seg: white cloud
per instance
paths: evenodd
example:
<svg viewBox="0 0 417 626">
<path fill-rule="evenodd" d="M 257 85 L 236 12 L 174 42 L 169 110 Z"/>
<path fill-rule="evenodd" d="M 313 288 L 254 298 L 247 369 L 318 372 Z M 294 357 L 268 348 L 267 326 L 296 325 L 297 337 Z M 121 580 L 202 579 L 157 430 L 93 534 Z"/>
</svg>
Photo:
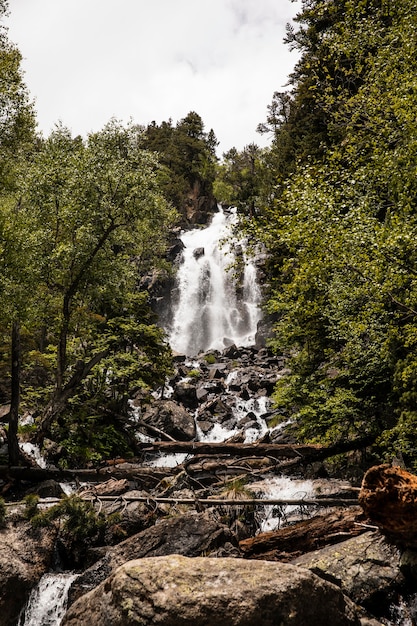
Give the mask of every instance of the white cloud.
<svg viewBox="0 0 417 626">
<path fill-rule="evenodd" d="M 234 145 L 239 148 L 253 141 L 261 145 L 265 140 L 255 132 L 257 124 L 265 119 L 267 107 L 274 91 L 283 88 L 297 58 L 283 44 L 285 25 L 297 11 L 299 5 L 287 0 L 150 0 L 48 0 L 9 0 L 11 15 L 8 21 L 10 39 L 17 44 L 24 57 L 25 80 L 35 101 L 40 129 L 47 135 L 57 120 L 62 120 L 77 135 L 101 128 L 112 116 L 126 121 L 132 117 L 135 122 L 146 124 L 153 120 L 160 122 L 171 117 L 175 122 L 193 109 L 201 115 L 207 130 L 212 127 L 221 142 L 220 150 L 225 151 Z"/>
</svg>

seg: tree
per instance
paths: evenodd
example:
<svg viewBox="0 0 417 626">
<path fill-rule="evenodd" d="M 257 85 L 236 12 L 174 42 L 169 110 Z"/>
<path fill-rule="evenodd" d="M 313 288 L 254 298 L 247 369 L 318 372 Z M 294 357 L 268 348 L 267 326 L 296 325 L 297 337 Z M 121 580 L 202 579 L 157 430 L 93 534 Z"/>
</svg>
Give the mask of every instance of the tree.
<svg viewBox="0 0 417 626">
<path fill-rule="evenodd" d="M 332 441 L 351 438 L 366 432 L 376 437 L 383 453 L 390 454 L 399 444 L 408 463 L 417 462 L 416 414 L 413 406 L 417 364 L 414 356 L 416 329 L 416 188 L 414 175 L 417 133 L 416 118 L 417 103 L 413 82 L 417 67 L 413 17 L 417 8 L 415 0 L 383 2 L 325 2 L 321 0 L 305 0 L 298 20 L 302 28 L 289 34 L 289 41 L 303 53 L 293 75 L 290 113 L 281 123 L 270 153 L 276 154 L 284 136 L 291 141 L 291 155 L 287 163 L 271 158 L 277 193 L 265 196 L 265 207 L 258 221 L 258 229 L 271 254 L 269 267 L 271 282 L 269 309 L 276 316 L 274 347 L 288 355 L 292 373 L 279 381 L 275 399 L 285 415 L 296 419 L 298 434 L 306 440 Z M 310 112 L 301 125 L 294 124 L 308 107 Z"/>
<path fill-rule="evenodd" d="M 16 284 L 15 277 L 19 275 L 20 281 L 26 281 L 28 268 L 31 264 L 30 244 L 32 238 L 21 218 L 19 207 L 20 200 L 17 191 L 17 180 L 22 163 L 34 146 L 35 117 L 22 76 L 20 65 L 21 56 L 17 48 L 9 42 L 6 28 L 0 23 L 0 236 L 0 284 L 2 296 L 0 304 L 0 326 L 2 333 L 8 335 L 10 350 L 8 354 L 11 361 L 11 378 L 9 423 L 8 430 L 9 462 L 16 465 L 20 455 L 17 439 L 18 413 L 20 398 L 20 334 L 21 320 L 25 318 L 28 312 L 25 299 L 21 297 L 20 283 Z M 8 11 L 8 3 L 3 0 L 0 4 L 0 21 L 6 16 Z"/>
<path fill-rule="evenodd" d="M 218 168 L 217 178 L 215 186 L 216 194 L 218 194 L 221 200 L 226 201 L 238 207 L 250 216 L 254 215 L 258 202 L 260 177 L 259 172 L 261 165 L 261 150 L 255 143 L 247 145 L 240 153 L 235 147 L 223 154 L 223 161 Z"/>
<path fill-rule="evenodd" d="M 169 352 L 161 331 L 156 328 L 144 296 L 138 293 L 139 278 L 153 269 L 163 256 L 168 231 L 176 215 L 168 206 L 159 192 L 156 173 L 158 165 L 154 157 L 139 148 L 139 130 L 133 127 L 125 128 L 113 120 L 102 131 L 92 134 L 84 141 L 79 137 L 73 138 L 66 128 L 58 126 L 27 166 L 21 181 L 21 210 L 36 236 L 36 256 L 39 280 L 35 298 L 38 313 L 37 326 L 32 330 L 34 346 L 30 356 L 33 362 L 50 359 L 54 379 L 49 388 L 49 400 L 43 409 L 40 424 L 41 436 L 46 435 L 72 402 L 72 415 L 76 396 L 81 393 L 85 402 L 92 379 L 99 371 L 112 357 L 114 369 L 111 378 L 115 388 L 117 376 L 114 358 L 125 359 L 125 371 L 120 375 L 123 380 L 123 407 L 126 411 L 126 396 L 132 386 L 162 381 L 169 366 Z"/>
<path fill-rule="evenodd" d="M 215 176 L 217 158 L 215 153 L 218 142 L 213 130 L 205 132 L 202 118 L 196 112 L 192 111 L 174 126 L 171 121 L 163 122 L 159 126 L 154 122 L 147 126 L 141 138 L 141 145 L 144 149 L 156 152 L 163 168 L 160 172 L 160 184 L 168 200 L 186 217 L 191 196 L 204 196 L 212 199 L 214 204 L 213 191 L 213 184 Z"/>
</svg>

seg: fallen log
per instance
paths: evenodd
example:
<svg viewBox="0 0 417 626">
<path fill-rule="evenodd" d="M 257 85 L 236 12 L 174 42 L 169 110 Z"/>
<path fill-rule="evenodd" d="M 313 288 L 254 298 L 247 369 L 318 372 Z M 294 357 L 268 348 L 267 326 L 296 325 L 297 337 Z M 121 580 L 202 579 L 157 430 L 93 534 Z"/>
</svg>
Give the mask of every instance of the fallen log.
<svg viewBox="0 0 417 626">
<path fill-rule="evenodd" d="M 310 505 L 327 507 L 338 506 L 358 506 L 357 499 L 331 498 L 305 498 L 291 499 L 273 498 L 269 499 L 255 498 L 238 499 L 234 498 L 217 498 L 213 497 L 203 498 L 176 497 L 142 496 L 129 496 L 129 494 L 117 496 L 93 496 L 95 495 L 84 496 L 81 494 L 82 499 L 99 499 L 105 501 L 109 501 L 120 498 L 129 501 L 152 502 L 168 504 L 200 504 L 213 506 L 224 505 L 232 506 L 247 505 L 245 506 L 260 505 L 264 506 L 271 505 L 294 506 Z"/>
<path fill-rule="evenodd" d="M 347 510 L 338 509 L 334 511 L 302 521 L 275 531 L 261 533 L 254 537 L 240 541 L 239 546 L 244 558 L 285 561 L 289 561 L 300 555 L 360 534 L 368 530 L 361 522 L 363 516 L 356 500 L 353 506 Z"/>
<path fill-rule="evenodd" d="M 152 483 L 156 484 L 169 474 L 175 474 L 180 472 L 182 468 L 178 466 L 170 468 L 163 468 L 145 467 L 134 464 L 124 463 L 123 465 L 107 467 L 107 466 L 95 469 L 68 469 L 21 467 L 16 467 L 0 466 L 0 479 L 12 479 L 37 482 L 52 479 L 58 482 L 103 482 L 109 480 L 111 477 L 119 480 L 124 479 L 134 480 L 136 482 Z"/>
<path fill-rule="evenodd" d="M 331 446 L 324 446 L 316 444 L 278 444 L 258 442 L 250 443 L 216 442 L 183 442 L 157 441 L 146 443 L 139 443 L 136 448 L 143 453 L 183 453 L 204 456 L 226 455 L 243 456 L 259 456 L 273 458 L 282 458 L 289 459 L 296 463 L 309 463 L 322 460 L 340 454 L 354 450 L 361 449 L 370 445 L 374 442 L 374 437 L 367 437 L 345 442 L 340 442 Z"/>
<path fill-rule="evenodd" d="M 96 501 L 111 502 L 118 500 L 128 502 L 141 502 L 163 504 L 170 504 L 220 506 L 224 505 L 231 506 L 251 506 L 256 505 L 267 506 L 271 505 L 288 506 L 310 506 L 331 507 L 338 506 L 357 507 L 357 499 L 325 498 L 313 499 L 315 498 L 287 499 L 273 498 L 269 499 L 253 498 L 240 499 L 230 498 L 212 498 L 167 497 L 153 496 L 149 495 L 143 496 L 125 494 L 113 495 L 102 495 L 88 491 L 77 495 L 83 500 L 94 502 Z M 38 504 L 43 504 L 50 505 L 60 502 L 61 498 L 47 498 L 38 500 Z M 12 502 L 6 503 L 6 506 L 14 506 L 26 504 L 25 500 L 18 502 Z"/>
<path fill-rule="evenodd" d="M 323 449 L 323 446 L 298 444 L 291 445 L 283 444 L 247 443 L 213 442 L 177 442 L 156 441 L 148 443 L 139 443 L 136 448 L 143 453 L 157 452 L 170 453 L 183 453 L 203 455 L 208 456 L 229 454 L 227 455 L 248 456 L 258 456 L 278 458 L 287 458 L 302 457 L 314 453 Z"/>
<path fill-rule="evenodd" d="M 134 480 L 144 488 L 158 482 L 168 475 L 180 473 L 183 469 L 191 476 L 198 476 L 199 472 L 216 476 L 241 473 L 281 472 L 290 470 L 301 464 L 305 465 L 353 450 L 363 448 L 371 444 L 373 440 L 369 437 L 348 442 L 339 443 L 329 447 L 299 444 L 295 445 L 255 443 L 250 444 L 209 442 L 169 442 L 163 441 L 137 444 L 142 453 L 185 453 L 191 455 L 198 455 L 200 466 L 192 469 L 193 458 L 174 467 L 147 467 L 133 461 L 91 469 L 65 469 L 30 467 L 16 467 L 0 466 L 0 479 L 13 479 L 37 482 L 53 478 L 59 482 L 73 481 L 86 482 L 102 482 L 110 478 Z M 244 462 L 247 466 L 238 468 L 234 465 L 229 466 L 226 461 L 214 459 L 216 455 L 221 457 L 225 455 L 232 456 L 245 456 Z M 258 457 L 260 466 L 255 469 L 255 461 L 249 462 L 250 457 Z M 210 461 L 202 461 L 203 456 L 207 457 Z"/>
<path fill-rule="evenodd" d="M 417 547 L 417 476 L 399 467 L 392 467 L 388 465 L 378 465 L 370 468 L 364 476 L 358 499 L 359 503 L 367 517 L 380 528 L 383 533 L 392 541 L 399 545 L 410 547 Z"/>
</svg>

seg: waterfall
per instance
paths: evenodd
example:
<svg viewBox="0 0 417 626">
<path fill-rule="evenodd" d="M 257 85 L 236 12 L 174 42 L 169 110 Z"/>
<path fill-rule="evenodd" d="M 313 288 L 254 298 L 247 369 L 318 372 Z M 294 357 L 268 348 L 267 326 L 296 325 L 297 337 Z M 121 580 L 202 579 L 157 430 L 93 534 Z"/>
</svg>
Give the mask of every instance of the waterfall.
<svg viewBox="0 0 417 626">
<path fill-rule="evenodd" d="M 31 592 L 25 609 L 18 622 L 18 626 L 59 626 L 65 614 L 68 595 L 71 585 L 78 575 L 71 573 L 64 573 L 52 572 L 44 575 L 41 579 L 38 584 Z"/>
<path fill-rule="evenodd" d="M 221 350 L 232 344 L 246 346 L 254 344 L 257 324 L 261 316 L 260 309 L 260 290 L 256 278 L 256 268 L 246 253 L 245 241 L 233 240 L 232 229 L 237 220 L 236 209 L 227 213 L 219 206 L 219 211 L 214 216 L 210 225 L 204 229 L 199 228 L 183 233 L 181 237 L 184 247 L 182 260 L 177 275 L 177 295 L 169 337 L 171 347 L 176 352 L 188 355 L 195 355 L 202 351 L 213 349 Z M 234 265 L 238 258 L 243 264 L 242 276 L 237 280 Z"/>
</svg>

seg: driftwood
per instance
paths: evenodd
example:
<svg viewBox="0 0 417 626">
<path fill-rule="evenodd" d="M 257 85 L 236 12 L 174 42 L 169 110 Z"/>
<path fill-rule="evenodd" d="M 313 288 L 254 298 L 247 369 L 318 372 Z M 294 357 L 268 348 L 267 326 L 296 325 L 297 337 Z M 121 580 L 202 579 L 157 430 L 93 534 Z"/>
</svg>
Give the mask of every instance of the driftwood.
<svg viewBox="0 0 417 626">
<path fill-rule="evenodd" d="M 347 510 L 337 509 L 326 514 L 314 517 L 283 528 L 276 531 L 261 533 L 252 538 L 242 540 L 239 545 L 244 557 L 249 558 L 271 560 L 288 561 L 304 553 L 318 549 L 326 545 L 337 543 L 362 533 L 369 529 L 362 523 L 361 510 L 357 505 Z"/>
<path fill-rule="evenodd" d="M 270 498 L 266 499 L 258 498 L 249 498 L 243 499 L 214 497 L 202 498 L 197 497 L 193 498 L 185 497 L 168 497 L 145 495 L 143 496 L 126 494 L 110 495 L 102 495 L 94 490 L 87 490 L 78 494 L 81 499 L 86 501 L 113 502 L 118 500 L 122 502 L 140 502 L 161 504 L 186 505 L 195 505 L 198 509 L 200 505 L 211 506 L 252 506 L 256 505 L 263 506 L 275 505 L 280 506 L 309 506 L 332 507 L 336 506 L 357 507 L 357 500 L 350 499 L 330 498 L 306 498 L 290 499 Z M 37 500 L 39 505 L 50 505 L 60 502 L 61 498 L 46 498 Z M 6 506 L 14 506 L 26 504 L 24 500 L 23 501 L 6 503 Z"/>
<path fill-rule="evenodd" d="M 412 547 L 417 547 L 417 476 L 399 467 L 392 467 L 388 465 L 381 465 L 370 468 L 365 474 L 359 495 L 359 502 L 366 516 L 382 530 L 391 540 L 400 545 Z"/>
<path fill-rule="evenodd" d="M 356 449 L 361 449 L 372 443 L 372 439 L 364 438 L 327 447 L 316 445 L 287 445 L 260 443 L 245 444 L 241 443 L 178 442 L 164 441 L 138 444 L 138 448 L 144 453 L 186 453 L 191 457 L 182 464 L 172 467 L 147 467 L 136 461 L 122 462 L 118 460 L 103 467 L 92 469 L 58 469 L 31 467 L 16 467 L 0 466 L 0 479 L 13 479 L 37 482 L 49 479 L 60 481 L 100 482 L 105 481 L 112 477 L 116 479 L 132 479 L 144 488 L 154 485 L 167 476 L 177 474 L 184 470 L 188 475 L 203 480 L 212 480 L 217 477 L 229 475 L 288 471 L 300 465 L 305 465 Z M 243 457 L 237 462 L 231 457 Z"/>
<path fill-rule="evenodd" d="M 251 498 L 242 499 L 230 498 L 218 498 L 214 497 L 204 498 L 175 497 L 143 496 L 130 496 L 128 494 L 117 496 L 96 496 L 103 501 L 110 501 L 119 498 L 124 499 L 127 501 L 150 502 L 169 504 L 187 504 L 192 505 L 197 503 L 202 505 L 217 506 L 225 505 L 232 506 L 239 506 L 243 505 L 250 506 L 255 505 L 260 505 L 264 506 L 269 505 L 296 506 L 310 505 L 327 507 L 332 506 L 357 506 L 357 500 L 334 498 L 321 498 L 317 499 L 311 498 L 287 499 L 277 498 L 273 499 Z M 94 495 L 86 495 L 80 494 L 83 499 L 95 499 Z"/>
</svg>

